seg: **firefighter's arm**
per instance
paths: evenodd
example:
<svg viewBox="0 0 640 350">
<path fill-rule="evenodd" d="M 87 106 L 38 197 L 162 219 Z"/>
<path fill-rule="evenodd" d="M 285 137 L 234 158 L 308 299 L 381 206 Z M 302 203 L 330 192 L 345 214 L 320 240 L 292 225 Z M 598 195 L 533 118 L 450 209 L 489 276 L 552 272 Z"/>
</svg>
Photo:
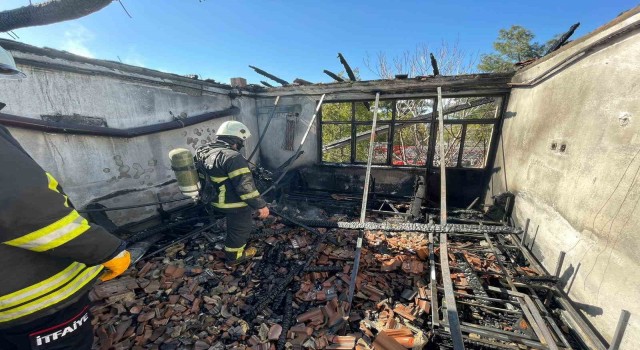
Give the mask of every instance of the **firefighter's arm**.
<svg viewBox="0 0 640 350">
<path fill-rule="evenodd" d="M 0 243 L 22 249 L 63 258 L 68 258 L 89 265 L 96 265 L 104 263 L 112 259 L 124 249 L 123 241 L 112 235 L 100 226 L 92 225 L 72 207 L 54 177 L 44 171 L 25 153 L 15 147 L 1 147 L 0 156 L 6 167 L 0 174 Z"/>
<path fill-rule="evenodd" d="M 229 179 L 240 198 L 250 206 L 255 209 L 261 209 L 266 207 L 266 203 L 262 198 L 256 187 L 250 170 L 247 162 L 239 153 L 237 156 L 230 158 L 228 162 L 226 162 L 224 170 L 227 172 Z"/>
</svg>

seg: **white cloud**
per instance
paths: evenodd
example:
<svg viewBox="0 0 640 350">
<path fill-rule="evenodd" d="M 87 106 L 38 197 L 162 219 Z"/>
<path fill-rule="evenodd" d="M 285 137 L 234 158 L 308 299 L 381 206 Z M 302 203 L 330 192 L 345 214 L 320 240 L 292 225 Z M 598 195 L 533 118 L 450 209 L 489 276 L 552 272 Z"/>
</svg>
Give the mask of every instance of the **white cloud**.
<svg viewBox="0 0 640 350">
<path fill-rule="evenodd" d="M 94 40 L 95 36 L 90 30 L 83 26 L 79 24 L 73 24 L 72 28 L 69 29 L 64 32 L 64 41 L 62 45 L 61 49 L 69 52 L 75 54 L 90 58 L 94 58 L 95 57 L 91 51 L 88 47 L 87 44 Z"/>
</svg>

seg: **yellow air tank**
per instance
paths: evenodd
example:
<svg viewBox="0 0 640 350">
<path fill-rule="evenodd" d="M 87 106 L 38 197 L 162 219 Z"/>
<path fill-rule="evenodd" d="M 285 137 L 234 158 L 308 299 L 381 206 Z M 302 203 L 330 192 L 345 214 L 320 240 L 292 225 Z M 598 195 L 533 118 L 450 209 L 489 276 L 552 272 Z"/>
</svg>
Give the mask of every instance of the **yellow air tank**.
<svg viewBox="0 0 640 350">
<path fill-rule="evenodd" d="M 199 195 L 200 185 L 199 179 L 192 153 L 188 150 L 183 148 L 177 148 L 169 151 L 169 156 L 171 163 L 171 167 L 175 174 L 180 191 L 186 196 L 194 199 L 197 199 Z"/>
</svg>

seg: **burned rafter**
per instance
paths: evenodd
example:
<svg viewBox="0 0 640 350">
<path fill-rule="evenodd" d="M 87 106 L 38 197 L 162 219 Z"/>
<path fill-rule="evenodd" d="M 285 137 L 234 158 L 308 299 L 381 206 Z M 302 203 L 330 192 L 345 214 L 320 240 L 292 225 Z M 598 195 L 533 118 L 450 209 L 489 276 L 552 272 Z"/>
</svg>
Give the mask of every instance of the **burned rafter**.
<svg viewBox="0 0 640 350">
<path fill-rule="evenodd" d="M 353 71 L 348 63 L 344 57 L 341 53 L 338 53 L 338 57 L 341 63 L 344 67 L 347 74 L 351 81 L 355 81 L 357 80 L 355 75 Z"/>
<path fill-rule="evenodd" d="M 252 65 L 249 65 L 250 69 L 251 68 L 257 73 L 277 82 L 284 86 L 287 86 L 291 84 L 285 80 L 280 78 Z"/>
<path fill-rule="evenodd" d="M 293 82 L 294 84 L 303 85 L 313 85 L 313 83 L 300 78 L 296 78 Z"/>
<path fill-rule="evenodd" d="M 338 57 L 341 63 L 344 67 L 347 74 L 350 80 L 355 82 L 357 79 L 353 71 L 348 63 L 344 57 L 341 53 L 338 53 Z M 364 106 L 367 110 L 370 110 L 371 108 L 370 104 L 367 102 L 362 102 Z M 325 73 L 329 72 L 325 70 Z"/>
<path fill-rule="evenodd" d="M 557 50 L 567 42 L 567 41 L 573 34 L 580 24 L 580 22 L 573 24 L 568 31 L 563 34 L 558 40 L 554 42 L 552 46 L 548 49 L 545 55 L 547 55 Z"/>
<path fill-rule="evenodd" d="M 436 59 L 432 52 L 431 54 L 430 52 L 430 58 L 433 71 L 433 75 L 436 76 L 440 75 L 438 64 Z"/>
<path fill-rule="evenodd" d="M 345 80 L 336 74 L 328 70 L 323 70 L 323 72 L 338 82 L 344 82 Z"/>
<path fill-rule="evenodd" d="M 260 82 L 267 87 L 273 88 L 274 86 L 269 83 L 265 81 L 263 81 L 261 80 Z"/>
</svg>

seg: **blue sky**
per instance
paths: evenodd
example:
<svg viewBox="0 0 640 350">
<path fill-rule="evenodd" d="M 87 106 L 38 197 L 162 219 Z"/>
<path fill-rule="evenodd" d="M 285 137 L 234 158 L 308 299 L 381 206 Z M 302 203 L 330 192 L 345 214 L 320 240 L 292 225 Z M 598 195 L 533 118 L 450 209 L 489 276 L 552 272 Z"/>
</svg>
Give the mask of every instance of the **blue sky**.
<svg viewBox="0 0 640 350">
<path fill-rule="evenodd" d="M 90 57 L 113 60 L 179 74 L 195 74 L 227 83 L 231 77 L 244 77 L 255 84 L 264 79 L 249 68 L 249 64 L 259 67 L 290 81 L 301 78 L 315 82 L 330 82 L 330 78 L 322 73 L 323 68 L 339 73 L 343 69 L 336 56 L 341 51 L 352 66 L 359 68 L 362 79 L 377 79 L 376 75 L 365 66 L 364 61 L 368 56 L 374 62 L 378 53 L 383 52 L 390 59 L 424 44 L 435 52 L 445 41 L 465 51 L 468 61 L 490 52 L 499 29 L 519 24 L 533 31 L 541 43 L 566 30 L 575 22 L 582 22 L 573 39 L 582 36 L 613 19 L 622 12 L 638 5 L 637 1 L 623 0 L 579 1 L 545 0 L 527 1 L 343 1 L 334 0 L 316 1 L 282 1 L 156 0 L 121 0 L 134 18 L 129 18 L 116 1 L 100 12 L 80 19 L 46 26 L 15 30 L 21 42 L 60 49 Z M 29 0 L 1 0 L 0 11 L 26 5 Z"/>
</svg>

